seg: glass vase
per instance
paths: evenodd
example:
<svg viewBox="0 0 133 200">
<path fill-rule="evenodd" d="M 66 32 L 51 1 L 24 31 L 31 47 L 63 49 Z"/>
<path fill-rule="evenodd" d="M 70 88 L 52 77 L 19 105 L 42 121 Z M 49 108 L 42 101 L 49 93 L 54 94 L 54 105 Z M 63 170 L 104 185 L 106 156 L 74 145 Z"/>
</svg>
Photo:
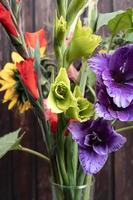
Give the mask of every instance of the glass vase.
<svg viewBox="0 0 133 200">
<path fill-rule="evenodd" d="M 94 181 L 90 183 L 85 185 L 79 186 L 65 186 L 57 184 L 53 182 L 52 183 L 52 200 L 93 200 L 94 188 Z"/>
</svg>

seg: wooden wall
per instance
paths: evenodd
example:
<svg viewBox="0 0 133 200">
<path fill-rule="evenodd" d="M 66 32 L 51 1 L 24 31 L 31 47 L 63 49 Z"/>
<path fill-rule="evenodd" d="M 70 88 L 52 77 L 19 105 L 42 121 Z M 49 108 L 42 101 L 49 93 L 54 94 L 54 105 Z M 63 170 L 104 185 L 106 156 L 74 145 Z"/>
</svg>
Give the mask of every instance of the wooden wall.
<svg viewBox="0 0 133 200">
<path fill-rule="evenodd" d="M 24 153 L 16 152 L 14 153 L 10 153 L 6 156 L 0 160 L 0 200 L 51 200 L 49 178 L 49 170 L 47 164 L 35 158 Z M 133 200 L 133 134 L 131 130 L 130 132 L 126 133 L 127 142 L 124 148 L 116 154 L 112 155 L 104 168 L 96 177 L 95 200 Z M 46 149 L 45 148 L 42 142 L 42 138 L 41 133 L 35 118 L 32 113 L 29 112 L 23 115 L 19 115 L 16 111 L 7 111 L 7 105 L 0 104 L 0 136 L 7 132 L 12 131 L 16 129 L 21 126 L 27 132 L 25 137 L 23 143 L 27 146 L 37 149 L 42 152 Z M 48 45 L 48 51 L 49 55 L 52 54 L 52 50 L 51 46 L 52 40 L 52 24 L 54 12 L 55 4 L 55 0 L 24 0 L 23 3 L 22 15 L 23 17 L 23 31 L 34 31 L 42 27 L 45 27 L 47 33 Z M 100 11 L 105 12 L 114 10 L 123 9 L 129 7 L 133 7 L 133 0 L 100 0 L 99 7 Z M 0 64 L 1 66 L 5 63 L 10 60 L 10 54 L 11 48 L 10 44 L 5 36 L 5 33 L 0 26 Z"/>
</svg>

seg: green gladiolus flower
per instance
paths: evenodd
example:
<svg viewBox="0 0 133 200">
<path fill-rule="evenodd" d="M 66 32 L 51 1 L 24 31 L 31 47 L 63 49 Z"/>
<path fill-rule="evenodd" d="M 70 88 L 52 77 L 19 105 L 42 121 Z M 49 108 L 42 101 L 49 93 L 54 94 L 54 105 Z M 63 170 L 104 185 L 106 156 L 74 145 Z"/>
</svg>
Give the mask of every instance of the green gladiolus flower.
<svg viewBox="0 0 133 200">
<path fill-rule="evenodd" d="M 81 122 L 83 122 L 89 120 L 94 114 L 94 108 L 93 104 L 92 104 L 86 99 L 82 96 L 79 86 L 76 86 L 74 91 L 74 95 L 77 101 L 77 107 L 70 107 L 67 111 L 66 113 L 68 117 L 79 120 Z"/>
<path fill-rule="evenodd" d="M 93 53 L 96 48 L 100 43 L 101 41 L 101 37 L 92 33 L 92 29 L 88 27 L 83 27 L 81 21 L 79 20 L 77 24 L 74 32 L 73 37 L 69 46 L 66 51 L 66 62 L 68 66 L 73 62 L 78 59 L 83 58 L 81 57 L 87 58 Z"/>
<path fill-rule="evenodd" d="M 57 45 L 61 46 L 63 42 L 65 37 L 67 24 L 64 18 L 61 16 L 58 20 L 58 17 L 56 17 L 55 22 L 54 32 L 55 36 L 54 34 L 55 39 L 54 42 L 55 40 L 55 45 Z"/>
<path fill-rule="evenodd" d="M 70 89 L 70 81 L 67 75 L 66 69 L 65 68 L 61 68 L 57 77 L 56 77 L 55 81 L 51 86 L 50 92 L 48 98 L 48 106 L 51 110 L 52 112 L 56 113 L 60 113 L 64 112 L 70 108 L 68 107 L 73 107 L 77 106 L 76 99 L 72 93 Z"/>
</svg>

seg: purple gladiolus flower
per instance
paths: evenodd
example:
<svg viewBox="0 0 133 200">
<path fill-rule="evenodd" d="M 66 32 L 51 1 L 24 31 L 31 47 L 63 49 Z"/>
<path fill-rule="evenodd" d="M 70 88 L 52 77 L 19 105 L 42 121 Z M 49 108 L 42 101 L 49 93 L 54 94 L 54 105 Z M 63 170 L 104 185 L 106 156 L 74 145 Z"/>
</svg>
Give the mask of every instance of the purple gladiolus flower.
<svg viewBox="0 0 133 200">
<path fill-rule="evenodd" d="M 126 45 L 116 50 L 112 55 L 106 54 L 100 54 L 91 58 L 89 61 L 89 65 L 94 72 L 96 73 L 97 77 L 97 83 L 96 92 L 98 101 L 96 105 L 96 110 L 99 117 L 103 117 L 104 119 L 111 120 L 116 118 L 122 121 L 129 121 L 133 120 L 133 45 Z"/>
<path fill-rule="evenodd" d="M 100 118 L 96 120 L 90 120 L 83 123 L 76 121 L 71 122 L 68 128 L 68 129 L 72 135 L 72 138 L 78 143 L 79 155 L 79 159 L 82 167 L 85 173 L 90 174 L 95 174 L 100 171 L 100 170 L 104 165 L 107 160 L 109 152 L 110 153 L 119 150 L 123 145 L 126 141 L 126 138 L 115 132 L 112 126 L 107 123 L 107 121 L 106 121 L 101 118 Z"/>
</svg>

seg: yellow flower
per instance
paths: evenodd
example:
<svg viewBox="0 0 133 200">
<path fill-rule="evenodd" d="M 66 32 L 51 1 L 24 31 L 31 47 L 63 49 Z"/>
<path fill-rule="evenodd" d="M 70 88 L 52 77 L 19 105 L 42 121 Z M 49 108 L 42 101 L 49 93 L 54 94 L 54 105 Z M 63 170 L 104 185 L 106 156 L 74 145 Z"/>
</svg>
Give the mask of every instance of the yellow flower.
<svg viewBox="0 0 133 200">
<path fill-rule="evenodd" d="M 18 75 L 18 71 L 16 65 L 17 62 L 19 62 L 23 61 L 23 59 L 20 55 L 13 51 L 12 56 L 13 63 L 7 63 L 4 67 L 0 72 L 0 83 L 1 87 L 0 88 L 0 93 L 1 91 L 5 91 L 5 92 L 3 100 L 3 103 L 10 101 L 9 105 L 8 106 L 9 111 L 11 109 L 12 109 L 16 104 L 19 110 L 21 114 L 30 108 L 31 108 L 31 105 L 27 98 L 27 97 L 23 89 L 23 87 L 20 81 L 19 80 Z"/>
</svg>

